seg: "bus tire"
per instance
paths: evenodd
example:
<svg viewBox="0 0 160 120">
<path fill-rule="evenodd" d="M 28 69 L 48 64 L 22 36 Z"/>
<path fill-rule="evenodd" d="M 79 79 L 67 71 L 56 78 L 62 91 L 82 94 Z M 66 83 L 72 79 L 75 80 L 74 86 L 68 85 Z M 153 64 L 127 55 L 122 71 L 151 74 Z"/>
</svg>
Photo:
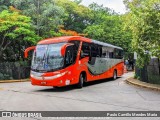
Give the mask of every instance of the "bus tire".
<svg viewBox="0 0 160 120">
<path fill-rule="evenodd" d="M 115 80 L 117 79 L 117 72 L 118 71 L 114 70 L 113 74 L 113 78 L 112 76 L 113 80 Z"/>
<path fill-rule="evenodd" d="M 83 86 L 84 81 L 85 77 L 82 73 L 81 73 L 79 77 L 79 81 L 77 85 L 78 88 L 82 88 Z"/>
</svg>

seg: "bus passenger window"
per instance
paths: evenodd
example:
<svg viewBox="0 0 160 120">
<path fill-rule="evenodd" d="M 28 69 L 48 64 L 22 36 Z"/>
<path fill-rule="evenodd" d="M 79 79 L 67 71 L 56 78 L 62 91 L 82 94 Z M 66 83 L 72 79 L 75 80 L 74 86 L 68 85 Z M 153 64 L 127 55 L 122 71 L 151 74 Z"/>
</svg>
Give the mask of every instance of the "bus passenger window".
<svg viewBox="0 0 160 120">
<path fill-rule="evenodd" d="M 100 46 L 98 46 L 98 50 L 97 57 L 102 57 L 102 47 Z"/>
<path fill-rule="evenodd" d="M 91 57 L 98 57 L 99 56 L 98 53 L 98 47 L 94 44 L 92 44 L 91 47 Z"/>
<path fill-rule="evenodd" d="M 114 54 L 113 56 L 113 52 L 109 52 L 109 58 L 113 58 Z"/>
<path fill-rule="evenodd" d="M 123 57 L 122 50 L 116 49 L 114 51 L 114 58 L 118 59 L 122 59 Z"/>
<path fill-rule="evenodd" d="M 112 50 L 110 48 L 103 46 L 102 49 L 102 57 L 105 58 L 109 58 L 109 54 Z"/>
<path fill-rule="evenodd" d="M 102 53 L 102 56 L 103 58 L 106 57 L 106 53 Z"/>
</svg>

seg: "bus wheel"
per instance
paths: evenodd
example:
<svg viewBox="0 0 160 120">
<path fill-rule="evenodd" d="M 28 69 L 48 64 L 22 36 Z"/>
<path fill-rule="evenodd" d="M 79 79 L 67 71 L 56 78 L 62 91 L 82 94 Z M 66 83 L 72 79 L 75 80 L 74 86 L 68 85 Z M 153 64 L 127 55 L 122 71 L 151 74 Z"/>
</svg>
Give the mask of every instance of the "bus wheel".
<svg viewBox="0 0 160 120">
<path fill-rule="evenodd" d="M 85 75 L 84 77 L 82 73 L 81 72 L 79 79 L 79 81 L 77 85 L 78 88 L 82 88 L 83 86 L 84 81 L 85 77 L 84 79 Z"/>
<path fill-rule="evenodd" d="M 113 75 L 113 80 L 116 80 L 117 78 L 117 72 L 118 71 L 114 70 Z"/>
</svg>

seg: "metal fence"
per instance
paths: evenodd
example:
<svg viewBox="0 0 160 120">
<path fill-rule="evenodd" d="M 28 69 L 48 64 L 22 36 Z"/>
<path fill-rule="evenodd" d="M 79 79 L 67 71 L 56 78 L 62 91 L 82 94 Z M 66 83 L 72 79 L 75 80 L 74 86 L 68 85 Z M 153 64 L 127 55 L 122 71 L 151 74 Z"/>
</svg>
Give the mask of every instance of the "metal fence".
<svg viewBox="0 0 160 120">
<path fill-rule="evenodd" d="M 29 78 L 30 72 L 30 66 L 28 62 L 27 61 L 23 61 L 21 62 L 0 62 L 0 80 L 4 80 L 17 79 L 22 79 Z"/>
<path fill-rule="evenodd" d="M 136 77 L 142 81 L 155 84 L 160 84 L 160 62 L 158 58 L 152 58 L 148 65 L 146 65 L 142 68 L 135 67 L 135 73 Z"/>
</svg>

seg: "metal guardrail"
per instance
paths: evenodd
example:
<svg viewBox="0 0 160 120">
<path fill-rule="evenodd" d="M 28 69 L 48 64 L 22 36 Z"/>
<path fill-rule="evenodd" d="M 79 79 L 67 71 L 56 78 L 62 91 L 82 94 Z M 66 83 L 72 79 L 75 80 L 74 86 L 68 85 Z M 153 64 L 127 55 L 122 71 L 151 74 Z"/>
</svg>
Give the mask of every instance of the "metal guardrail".
<svg viewBox="0 0 160 120">
<path fill-rule="evenodd" d="M 138 68 L 136 65 L 135 69 L 135 73 L 136 77 L 140 79 L 141 81 L 155 84 L 160 84 L 160 60 L 159 62 L 158 58 L 154 58 L 153 60 L 152 58 L 149 64 L 144 66 L 143 68 Z"/>
</svg>

